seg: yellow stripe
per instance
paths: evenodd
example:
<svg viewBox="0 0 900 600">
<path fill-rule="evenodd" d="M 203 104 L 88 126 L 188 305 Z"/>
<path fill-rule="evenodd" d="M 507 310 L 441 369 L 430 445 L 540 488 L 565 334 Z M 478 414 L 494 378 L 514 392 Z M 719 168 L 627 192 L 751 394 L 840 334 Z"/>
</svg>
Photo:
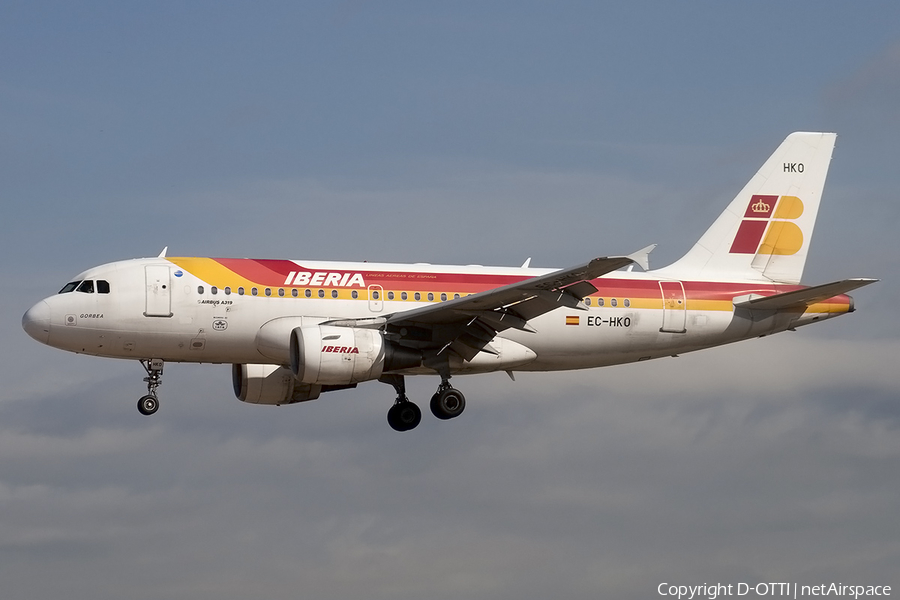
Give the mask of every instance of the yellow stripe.
<svg viewBox="0 0 900 600">
<path fill-rule="evenodd" d="M 169 261 L 210 285 L 222 288 L 229 286 L 235 288 L 239 286 L 246 287 L 249 294 L 249 287 L 264 289 L 257 284 L 240 276 L 231 270 L 212 259 L 199 257 L 190 257 L 188 258 L 168 258 Z"/>
</svg>

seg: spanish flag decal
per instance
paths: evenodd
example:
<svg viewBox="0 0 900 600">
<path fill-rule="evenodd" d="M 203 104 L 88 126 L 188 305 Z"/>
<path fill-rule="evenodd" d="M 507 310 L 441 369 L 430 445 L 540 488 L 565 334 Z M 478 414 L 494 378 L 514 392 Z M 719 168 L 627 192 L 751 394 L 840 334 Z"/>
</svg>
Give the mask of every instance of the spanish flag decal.
<svg viewBox="0 0 900 600">
<path fill-rule="evenodd" d="M 580 324 L 580 317 L 578 316 L 566 316 L 566 325 L 574 325 L 576 326 Z"/>
</svg>

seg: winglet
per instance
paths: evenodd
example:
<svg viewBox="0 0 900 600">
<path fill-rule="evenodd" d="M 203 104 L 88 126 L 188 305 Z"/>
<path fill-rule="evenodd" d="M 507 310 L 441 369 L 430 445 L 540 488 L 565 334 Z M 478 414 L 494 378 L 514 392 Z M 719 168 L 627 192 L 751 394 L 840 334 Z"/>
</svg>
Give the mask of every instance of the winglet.
<svg viewBox="0 0 900 600">
<path fill-rule="evenodd" d="M 641 267 L 645 271 L 649 271 L 649 255 L 655 248 L 658 244 L 653 244 L 625 257 L 630 259 Z"/>
<path fill-rule="evenodd" d="M 521 267 L 522 268 L 529 268 L 531 260 L 531 257 L 528 257 L 525 261 Z"/>
<path fill-rule="evenodd" d="M 168 246 L 167 246 L 165 247 L 164 247 L 158 256 L 158 258 L 165 258 L 168 248 Z"/>
</svg>

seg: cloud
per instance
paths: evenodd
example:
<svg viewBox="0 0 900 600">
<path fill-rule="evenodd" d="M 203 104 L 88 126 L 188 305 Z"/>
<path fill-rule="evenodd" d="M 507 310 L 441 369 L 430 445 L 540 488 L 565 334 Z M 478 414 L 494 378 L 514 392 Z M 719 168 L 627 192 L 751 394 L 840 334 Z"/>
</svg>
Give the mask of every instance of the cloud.
<svg viewBox="0 0 900 600">
<path fill-rule="evenodd" d="M 138 597 L 292 597 L 298 588 L 318 598 L 391 598 L 485 596 L 500 598 L 585 597 L 610 589 L 625 598 L 646 598 L 662 578 L 725 577 L 883 578 L 896 559 L 897 480 L 888 474 L 900 456 L 895 415 L 886 399 L 900 395 L 899 383 L 884 370 L 896 346 L 835 342 L 826 346 L 798 333 L 648 363 L 576 373 L 522 374 L 514 384 L 500 375 L 459 378 L 470 404 L 461 419 L 444 424 L 428 417 L 416 431 L 401 435 L 389 430 L 383 416 L 393 397 L 389 387 L 370 382 L 353 391 L 329 394 L 310 404 L 278 408 L 246 406 L 233 399 L 210 401 L 229 392 L 226 369 L 183 366 L 170 372 L 163 390 L 163 409 L 151 419 L 138 415 L 129 398 L 137 395 L 138 376 L 104 382 L 94 390 L 8 402 L 0 406 L 0 502 L 4 507 L 0 572 L 11 595 L 64 593 L 73 598 Z M 68 406 L 92 417 L 47 427 L 45 419 Z M 435 380 L 414 378 L 409 384 L 412 397 L 425 398 Z"/>
</svg>

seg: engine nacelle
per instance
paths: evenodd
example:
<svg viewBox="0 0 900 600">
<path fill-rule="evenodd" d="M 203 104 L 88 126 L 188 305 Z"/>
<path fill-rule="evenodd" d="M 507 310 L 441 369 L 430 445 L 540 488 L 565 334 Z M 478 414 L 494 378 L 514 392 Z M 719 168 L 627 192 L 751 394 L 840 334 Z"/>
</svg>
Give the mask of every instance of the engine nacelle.
<svg viewBox="0 0 900 600">
<path fill-rule="evenodd" d="M 269 405 L 289 404 L 317 399 L 323 389 L 320 385 L 305 384 L 295 379 L 291 370 L 277 365 L 257 364 L 234 364 L 232 371 L 234 392 L 238 399 L 244 402 Z"/>
<path fill-rule="evenodd" d="M 383 372 L 421 366 L 421 353 L 386 342 L 380 330 L 321 325 L 309 327 L 299 327 L 292 331 L 290 341 L 290 353 L 291 371 L 298 381 L 309 384 L 332 385 L 346 385 L 379 378 Z"/>
</svg>

